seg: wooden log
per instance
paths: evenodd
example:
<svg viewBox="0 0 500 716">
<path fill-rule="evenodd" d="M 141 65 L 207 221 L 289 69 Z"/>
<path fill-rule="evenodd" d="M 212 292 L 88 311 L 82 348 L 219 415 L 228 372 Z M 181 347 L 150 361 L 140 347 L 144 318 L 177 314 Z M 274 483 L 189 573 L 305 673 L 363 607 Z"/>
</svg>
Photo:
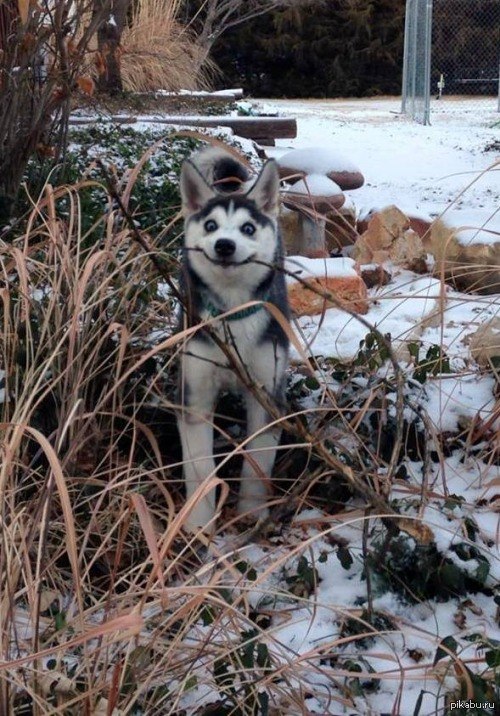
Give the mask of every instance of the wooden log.
<svg viewBox="0 0 500 716">
<path fill-rule="evenodd" d="M 118 115 L 110 117 L 109 122 L 132 124 L 138 121 L 159 124 L 169 124 L 185 126 L 208 127 L 212 128 L 227 127 L 233 130 L 236 135 L 258 141 L 280 138 L 295 138 L 297 134 L 297 120 L 293 118 L 277 117 L 247 117 L 207 116 L 188 116 L 178 115 L 157 117 L 136 117 Z M 98 120 L 83 118 L 72 118 L 69 124 L 89 124 Z"/>
<path fill-rule="evenodd" d="M 230 89 L 211 92 L 203 91 L 180 91 L 178 92 L 158 91 L 154 93 L 156 97 L 161 98 L 163 97 L 177 99 L 191 99 L 212 101 L 215 100 L 234 101 L 238 99 L 243 99 L 244 91 L 242 88 L 232 88 Z"/>
<path fill-rule="evenodd" d="M 274 137 L 263 137 L 258 139 L 258 141 L 259 145 L 264 146 L 270 146 L 272 147 L 276 145 L 276 143 Z"/>
</svg>

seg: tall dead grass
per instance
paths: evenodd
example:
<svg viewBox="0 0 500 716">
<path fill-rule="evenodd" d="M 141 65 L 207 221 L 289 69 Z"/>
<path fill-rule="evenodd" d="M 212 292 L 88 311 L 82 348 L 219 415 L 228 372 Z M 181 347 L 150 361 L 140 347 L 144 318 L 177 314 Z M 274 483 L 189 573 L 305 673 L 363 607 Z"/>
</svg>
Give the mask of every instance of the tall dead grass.
<svg viewBox="0 0 500 716">
<path fill-rule="evenodd" d="M 319 556 L 335 561 L 344 542 L 342 528 L 358 531 L 365 545 L 390 522 L 421 540 L 427 539 L 419 516 L 399 523 L 387 502 L 404 436 L 399 433 L 391 455 L 374 449 L 358 429 L 366 413 L 378 414 L 378 442 L 386 436 L 386 378 L 366 383 L 355 397 L 338 400 L 325 366 L 305 356 L 304 376 L 317 380 L 318 400 L 284 419 L 295 438 L 294 452 L 282 454 L 281 473 L 288 476 L 274 502 L 277 511 L 270 531 L 244 533 L 226 508 L 213 542 L 183 534 L 182 525 L 197 496 L 186 505 L 178 488 L 180 458 L 173 417 L 176 355 L 185 333 L 174 334 L 173 291 L 157 291 L 158 276 L 151 259 L 161 257 L 160 247 L 139 245 L 131 222 L 117 211 L 116 197 L 110 196 L 100 221 L 105 228 L 103 241 L 94 245 L 82 232 L 78 187 L 46 188 L 34 207 L 25 233 L 0 251 L 1 311 L 0 367 L 4 372 L 0 484 L 0 702 L 3 714 L 33 715 L 192 714 L 209 701 L 218 714 L 307 714 L 309 698 L 319 699 L 326 714 L 355 708 L 360 683 L 387 683 L 404 684 L 417 681 L 425 689 L 436 668 L 428 657 L 409 667 L 400 663 L 408 627 L 400 617 L 374 627 L 363 610 L 309 596 L 319 588 Z M 357 504 L 338 509 L 335 516 L 310 512 L 282 537 L 276 527 L 301 509 L 322 506 L 330 510 L 328 490 L 342 478 L 356 491 Z M 338 661 L 338 654 L 375 635 L 383 641 L 376 658 L 387 668 L 350 671 L 347 661 Z M 461 674 L 476 655 L 452 656 L 446 669 Z M 314 647 L 294 633 L 306 634 L 320 615 L 323 629 Z M 242 450 L 219 425 L 226 439 L 222 463 Z M 430 499 L 426 486 L 417 494 L 402 480 L 399 488 L 425 504 Z M 418 635 L 434 650 L 440 637 L 420 630 Z M 217 489 L 222 483 L 215 477 L 200 490 Z M 368 605 L 373 601 L 371 582 L 367 577 Z"/>
<path fill-rule="evenodd" d="M 215 65 L 206 57 L 206 53 L 200 48 L 193 33 L 179 23 L 177 19 L 182 1 L 178 0 L 139 0 L 134 6 L 129 26 L 125 30 L 122 37 L 123 53 L 121 60 L 124 87 L 129 91 L 144 92 L 162 89 L 173 91 L 181 89 L 207 89 L 215 75 Z"/>
</svg>

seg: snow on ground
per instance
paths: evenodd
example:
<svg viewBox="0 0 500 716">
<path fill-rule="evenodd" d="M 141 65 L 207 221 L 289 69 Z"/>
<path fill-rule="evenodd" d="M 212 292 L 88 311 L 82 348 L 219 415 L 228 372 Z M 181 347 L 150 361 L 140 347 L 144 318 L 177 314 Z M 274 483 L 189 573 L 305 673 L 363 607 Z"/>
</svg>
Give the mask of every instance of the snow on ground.
<svg viewBox="0 0 500 716">
<path fill-rule="evenodd" d="M 410 215 L 444 216 L 450 225 L 464 227 L 463 241 L 473 239 L 484 225 L 489 231 L 480 233 L 490 241 L 498 241 L 500 236 L 500 148 L 495 152 L 485 152 L 485 147 L 500 140 L 500 116 L 491 100 L 472 100 L 469 106 L 441 104 L 432 117 L 431 127 L 416 124 L 400 113 L 400 100 L 394 97 L 374 100 L 308 100 L 298 101 L 276 100 L 272 103 L 282 114 L 296 116 L 298 120 L 298 137 L 293 140 L 277 140 L 277 146 L 268 152 L 275 157 L 282 156 L 290 149 L 315 148 L 309 156 L 317 158 L 319 170 L 323 169 L 321 150 L 337 150 L 357 164 L 367 180 L 362 188 L 347 192 L 361 215 L 372 208 L 395 204 Z M 365 319 L 383 333 L 390 333 L 395 345 L 419 339 L 424 347 L 436 344 L 443 347 L 457 371 L 469 362 L 468 339 L 481 324 L 500 314 L 500 298 L 460 294 L 445 286 L 445 292 L 436 278 L 418 276 L 397 268 L 388 287 L 370 289 L 371 307 Z M 323 316 L 303 317 L 297 322 L 303 342 L 313 354 L 347 360 L 355 356 L 367 331 L 366 325 L 338 309 L 331 308 Z M 440 400 L 438 414 L 432 409 L 434 423 L 444 426 L 456 425 L 456 403 L 449 397 Z M 479 405 L 479 392 L 471 387 L 478 400 L 477 410 L 484 410 L 484 401 Z M 432 391 L 446 394 L 445 382 Z M 452 395 L 467 389 L 463 384 L 451 390 Z M 295 350 L 291 357 L 299 358 Z"/>
<path fill-rule="evenodd" d="M 476 102 L 476 112 L 441 111 L 434 116 L 432 125 L 426 127 L 413 123 L 399 113 L 398 99 L 333 101 L 276 101 L 272 103 L 281 113 L 298 117 L 298 138 L 281 141 L 269 153 L 278 158 L 291 148 L 321 147 L 340 151 L 361 168 L 366 180 L 364 187 L 349 193 L 360 213 L 394 203 L 408 214 L 434 217 L 449 213 L 452 225 L 468 227 L 463 239 L 468 239 L 483 225 L 496 232 L 500 230 L 500 166 L 490 169 L 500 158 L 500 152 L 484 152 L 485 147 L 500 138 L 500 115 Z M 443 347 L 456 374 L 438 376 L 427 381 L 421 402 L 436 432 L 456 431 L 461 421 L 479 416 L 487 421 L 495 407 L 493 376 L 480 373 L 471 361 L 467 345 L 470 335 L 485 321 L 499 315 L 500 298 L 466 295 L 442 288 L 439 281 L 397 268 L 389 286 L 369 290 L 373 301 L 366 319 L 383 333 L 390 333 L 396 346 L 406 340 L 420 340 L 424 348 L 436 344 Z M 358 701 L 359 713 L 396 713 L 407 716 L 414 713 L 419 695 L 425 689 L 420 714 L 442 713 L 445 692 L 456 688 L 449 671 L 441 674 L 441 685 L 431 665 L 438 641 L 448 635 L 462 636 L 454 618 L 458 602 L 431 602 L 414 607 L 405 606 L 389 591 L 375 600 L 377 609 L 396 618 L 401 633 L 379 637 L 363 654 L 372 669 L 387 672 L 379 691 Z M 322 581 L 311 604 L 287 626 L 274 632 L 274 637 L 294 652 L 304 653 L 336 636 L 333 620 L 339 609 L 354 608 L 363 592 L 362 565 L 355 562 L 348 571 L 330 561 L 320 569 Z M 499 467 L 454 454 L 432 469 L 431 481 L 437 494 L 461 496 L 483 535 L 482 548 L 488 556 L 493 581 L 500 576 L 499 521 L 497 514 L 486 506 L 488 497 L 494 502 Z M 367 326 L 337 309 L 330 309 L 321 317 L 302 317 L 298 322 L 298 334 L 314 355 L 334 356 L 345 361 L 355 356 Z M 423 516 L 441 552 L 454 562 L 461 561 L 450 547 L 461 538 L 461 517 L 442 513 L 442 501 L 430 501 Z M 474 595 L 477 615 L 467 614 L 467 630 L 500 637 L 492 598 Z M 347 713 L 338 702 L 328 706 L 329 681 L 317 676 L 309 713 Z M 414 465 L 410 485 L 418 486 L 424 478 L 422 464 Z M 360 549 L 360 526 L 356 537 L 351 527 L 348 541 L 355 551 Z M 463 659 L 477 657 L 474 647 L 463 645 Z M 395 487 L 394 498 L 411 491 L 413 487 Z M 411 659 L 414 650 L 422 650 L 422 666 Z M 314 547 L 318 555 L 325 546 L 320 538 Z M 479 568 L 473 559 L 467 568 Z M 402 668 L 409 668 L 404 679 Z"/>
<path fill-rule="evenodd" d="M 273 614 L 272 628 L 263 634 L 275 664 L 295 663 L 305 689 L 303 714 L 426 715 L 444 713 L 444 694 L 459 689 L 451 660 L 445 659 L 433 664 L 440 640 L 451 635 L 457 640 L 457 654 L 476 674 L 484 671 L 484 651 L 466 638 L 474 634 L 500 640 L 497 611 L 492 595 L 479 592 L 442 601 L 433 599 L 407 605 L 392 590 L 373 588 L 373 608 L 390 617 L 392 626 L 365 645 L 343 642 L 342 626 L 347 615 L 357 613 L 366 605 L 367 585 L 362 557 L 364 513 L 353 504 L 337 516 L 325 516 L 313 510 L 303 511 L 277 540 L 275 550 L 252 543 L 241 550 L 241 557 L 268 577 L 248 592 L 248 602 Z M 460 226 L 497 228 L 500 203 L 500 173 L 489 169 L 500 156 L 500 150 L 485 152 L 484 148 L 500 139 L 500 116 L 479 100 L 472 111 L 461 111 L 457 106 L 434 113 L 432 126 L 417 125 L 401 115 L 399 99 L 265 102 L 269 109 L 298 118 L 298 138 L 280 141 L 269 153 L 277 157 L 292 148 L 320 147 L 338 150 L 361 169 L 366 180 L 364 187 L 348 193 L 360 213 L 393 203 L 411 215 L 438 216 L 449 213 Z M 434 433 L 451 432 L 478 417 L 487 422 L 494 409 L 495 380 L 472 362 L 468 346 L 470 335 L 484 322 L 499 314 L 499 296 L 465 295 L 443 287 L 437 279 L 397 268 L 389 285 L 370 290 L 371 308 L 365 319 L 383 333 L 390 333 L 397 351 L 410 341 L 421 341 L 423 353 L 429 346 L 440 345 L 450 359 L 451 374 L 430 376 L 421 390 L 421 403 Z M 390 497 L 408 501 L 408 519 L 423 520 L 443 558 L 473 575 L 482 568 L 481 558 L 486 556 L 490 566 L 489 586 L 493 588 L 500 575 L 498 499 L 499 470 L 496 464 L 486 464 L 479 455 L 455 450 L 428 465 L 406 459 L 407 480 L 397 480 Z M 322 318 L 305 316 L 297 322 L 297 334 L 313 354 L 348 361 L 355 356 L 368 328 L 358 320 L 333 307 Z M 283 601 L 283 573 L 295 567 L 301 550 L 316 567 L 320 581 L 310 595 L 295 603 Z M 363 674 L 355 708 L 342 697 L 342 686 L 352 689 L 352 679 L 345 671 L 348 659 L 383 674 L 378 690 L 370 687 L 370 673 Z M 218 698 L 216 686 L 209 688 L 202 678 L 180 696 L 180 705 L 189 714 Z M 353 558 L 351 565 L 341 564 L 333 539 L 343 541 Z M 189 640 L 209 639 L 209 628 L 200 624 L 190 632 Z M 474 520 L 479 533 L 472 540 L 464 532 L 464 519 Z M 476 548 L 470 559 L 461 558 L 455 549 L 466 543 Z M 190 674 L 211 678 L 210 668 L 193 663 Z M 301 258 L 303 270 L 313 274 L 317 269 Z M 344 272 L 353 271 L 348 258 L 341 264 Z M 421 500 L 421 484 L 426 485 L 427 499 Z M 412 573 L 419 567 L 412 563 L 407 568 Z"/>
<path fill-rule="evenodd" d="M 332 276 L 341 277 L 356 276 L 355 263 L 352 259 L 343 257 L 323 259 L 319 261 L 301 256 L 289 256 L 285 261 L 285 269 L 289 272 L 286 277 L 287 283 L 295 283 L 293 276 L 303 279 L 316 276 Z"/>
<path fill-rule="evenodd" d="M 474 633 L 500 639 L 493 598 L 474 593 L 465 607 L 458 598 L 442 603 L 432 600 L 411 606 L 389 591 L 375 596 L 373 608 L 393 618 L 394 631 L 378 637 L 364 648 L 342 648 L 336 643 L 343 614 L 361 604 L 366 593 L 361 556 L 362 518 L 333 520 L 333 536 L 345 539 L 354 556 L 354 563 L 346 570 L 334 556 L 321 563 L 320 554 L 331 554 L 331 544 L 312 524 L 307 529 L 308 513 L 301 513 L 295 523 L 303 525 L 300 537 L 288 532 L 282 550 L 297 548 L 298 541 L 308 539 L 321 582 L 306 604 L 296 609 L 288 622 L 274 622 L 269 644 L 274 655 L 300 655 L 304 660 L 323 644 L 326 652 L 333 647 L 336 657 L 364 658 L 364 666 L 385 674 L 378 691 L 365 688 L 354 709 L 341 703 L 318 659 L 309 677 L 310 694 L 305 703 L 309 714 L 415 714 L 421 697 L 420 714 L 443 714 L 445 694 L 458 688 L 450 665 L 434 667 L 433 660 L 440 640 L 452 634 L 457 640 Z M 269 153 L 277 157 L 292 148 L 320 147 L 338 150 L 359 166 L 366 179 L 365 186 L 349 193 L 360 212 L 394 203 L 409 214 L 435 217 L 450 211 L 455 225 L 480 227 L 489 222 L 497 231 L 500 202 L 500 174 L 487 169 L 499 158 L 500 152 L 484 152 L 485 146 L 499 139 L 499 115 L 477 104 L 474 112 L 439 112 L 429 127 L 414 124 L 399 114 L 399 101 L 394 99 L 334 101 L 273 101 L 270 106 L 298 118 L 298 137 L 294 140 L 281 140 Z M 396 348 L 409 340 L 420 340 L 424 349 L 437 344 L 447 353 L 453 373 L 429 378 L 422 390 L 422 405 L 435 432 L 456 431 L 461 421 L 490 417 L 495 405 L 493 377 L 480 372 L 469 356 L 468 339 L 477 327 L 500 312 L 499 297 L 465 295 L 441 286 L 436 278 L 419 276 L 395 267 L 390 285 L 370 290 L 371 308 L 364 318 L 384 333 L 390 333 Z M 490 585 L 500 576 L 499 521 L 497 513 L 488 507 L 488 500 L 495 501 L 499 472 L 497 465 L 485 465 L 481 460 L 455 452 L 431 467 L 428 476 L 422 463 L 406 462 L 410 481 L 394 486 L 393 498 L 419 496 L 421 482 L 427 480 L 433 495 L 420 516 L 431 530 L 438 549 L 451 562 L 473 572 L 481 567 L 476 558 L 465 562 L 456 555 L 455 546 L 463 540 L 463 515 L 474 517 L 483 539 L 478 541 L 478 554 L 487 555 L 491 571 Z M 355 356 L 367 331 L 365 324 L 333 307 L 321 317 L 302 317 L 296 330 L 312 354 L 349 360 Z M 458 653 L 471 669 L 480 653 L 473 644 L 461 639 Z M 302 259 L 304 271 L 314 275 L 319 262 L 335 271 L 332 261 L 312 262 Z M 266 554 L 251 546 L 251 563 L 266 567 Z M 442 509 L 447 495 L 463 500 L 460 509 Z M 352 264 L 344 262 L 340 273 L 352 270 Z M 464 614 L 466 627 L 459 628 Z"/>
<path fill-rule="evenodd" d="M 247 597 L 250 606 L 274 613 L 272 627 L 265 638 L 275 665 L 293 662 L 305 688 L 303 713 L 314 714 L 429 715 L 444 713 L 446 693 L 457 693 L 457 680 L 449 658 L 433 663 L 441 639 L 452 636 L 457 640 L 457 653 L 472 672 L 482 673 L 484 651 L 466 639 L 474 635 L 500 640 L 496 603 L 490 595 L 476 593 L 442 602 L 433 599 L 414 604 L 405 603 L 395 592 L 373 586 L 373 609 L 391 619 L 386 632 L 365 643 L 344 642 L 345 619 L 366 605 L 367 586 L 362 555 L 364 515 L 354 504 L 338 515 L 328 517 L 315 510 L 303 510 L 271 550 L 252 543 L 241 550 L 241 557 L 267 577 L 248 590 Z M 484 224 L 492 232 L 499 231 L 500 175 L 489 168 L 500 158 L 500 151 L 483 151 L 500 138 L 500 115 L 491 110 L 492 104 L 476 102 L 474 111 L 461 111 L 457 106 L 435 113 L 431 127 L 415 124 L 400 114 L 399 99 L 266 102 L 267 109 L 298 118 L 298 137 L 293 140 L 280 140 L 268 153 L 276 158 L 292 148 L 317 147 L 337 151 L 360 168 L 366 179 L 364 187 L 346 193 L 361 214 L 393 203 L 412 216 L 448 216 L 451 224 L 465 227 L 464 240 L 470 240 Z M 470 357 L 469 338 L 479 326 L 500 313 L 499 297 L 467 295 L 442 286 L 438 279 L 391 266 L 392 280 L 387 286 L 369 289 L 370 311 L 362 318 L 390 337 L 403 366 L 410 355 L 404 350 L 409 341 L 420 341 L 422 351 L 439 344 L 449 359 L 451 373 L 427 377 L 418 397 L 433 434 L 451 433 L 479 418 L 488 422 L 495 408 L 495 378 L 481 371 Z M 391 498 L 408 502 L 408 516 L 426 524 L 443 559 L 473 576 L 482 568 L 481 558 L 488 558 L 491 588 L 500 577 L 500 521 L 497 514 L 499 469 L 495 464 L 485 464 L 479 457 L 456 450 L 429 465 L 406 460 L 408 479 L 394 484 Z M 365 323 L 333 307 L 320 317 L 300 317 L 295 327 L 302 344 L 314 355 L 349 361 L 355 357 L 368 330 Z M 302 551 L 316 567 L 319 581 L 312 593 L 292 607 L 284 595 L 284 574 L 292 572 Z M 354 270 L 350 258 L 311 261 L 302 257 L 289 257 L 287 268 L 302 275 L 315 275 L 321 270 L 347 276 Z M 199 685 L 183 693 L 180 703 L 189 715 L 218 696 L 200 677 Z M 339 685 L 353 689 L 346 664 L 355 662 L 364 669 L 355 708 L 344 699 Z M 476 551 L 468 561 L 456 553 L 464 543 L 464 519 L 473 519 L 479 532 L 474 543 Z M 351 566 L 340 563 L 333 540 L 343 540 L 353 559 Z M 209 639 L 210 630 L 201 624 L 190 631 L 190 640 Z M 210 667 L 193 665 L 192 673 L 211 679 Z M 376 688 L 370 687 L 370 669 L 384 675 Z M 420 499 L 422 482 L 431 495 L 422 503 Z M 293 348 L 292 359 L 300 361 L 300 354 Z M 457 502 L 448 506 L 449 495 Z M 321 158 L 321 150 L 311 155 Z"/>
<path fill-rule="evenodd" d="M 424 126 L 413 122 L 400 113 L 400 100 L 396 98 L 373 100 L 275 100 L 272 104 L 284 115 L 296 116 L 298 123 L 298 137 L 292 140 L 277 140 L 277 148 L 271 152 L 274 156 L 285 154 L 288 148 L 320 147 L 339 151 L 358 166 L 365 177 L 365 185 L 351 193 L 360 211 L 395 203 L 405 212 L 439 216 L 452 203 L 455 210 L 463 211 L 482 209 L 486 218 L 500 211 L 500 167 L 481 176 L 500 156 L 500 151 L 484 153 L 484 147 L 500 139 L 500 127 L 493 124 L 500 122 L 500 114 L 494 111 L 494 102 L 475 100 L 472 111 L 461 111 L 455 107 L 432 114 L 432 126 Z"/>
<path fill-rule="evenodd" d="M 360 605 L 366 606 L 367 587 L 362 556 L 364 514 L 354 505 L 333 518 L 312 510 L 301 512 L 273 550 L 249 544 L 240 555 L 268 578 L 247 595 L 253 608 L 263 607 L 275 614 L 266 641 L 276 665 L 295 659 L 305 693 L 303 714 L 431 715 L 444 713 L 446 693 L 458 694 L 455 672 L 449 658 L 433 663 L 441 639 L 452 636 L 457 640 L 457 654 L 473 673 L 484 671 L 484 649 L 478 649 L 471 635 L 500 640 L 496 605 L 491 595 L 476 593 L 443 601 L 432 599 L 415 604 L 405 603 L 395 592 L 372 585 L 374 610 L 391 618 L 386 631 L 365 644 L 343 641 L 346 615 L 360 613 Z M 474 111 L 439 111 L 428 128 L 413 123 L 399 113 L 399 99 L 334 101 L 265 101 L 270 108 L 298 118 L 298 137 L 293 140 L 280 140 L 268 154 L 278 157 L 292 148 L 320 147 L 339 151 L 361 169 L 366 179 L 364 187 L 348 193 L 360 213 L 393 203 L 411 215 L 436 217 L 449 212 L 455 226 L 499 228 L 500 174 L 489 169 L 500 156 L 500 152 L 484 152 L 486 146 L 500 139 L 499 115 L 478 101 Z M 421 388 L 419 400 L 434 434 L 455 432 L 461 426 L 479 418 L 488 422 L 495 408 L 495 379 L 472 362 L 468 346 L 469 337 L 481 324 L 499 314 L 499 296 L 462 295 L 432 278 L 391 266 L 393 280 L 385 287 L 370 289 L 371 307 L 364 319 L 384 334 L 389 333 L 403 365 L 407 341 L 420 341 L 423 353 L 431 346 L 440 345 L 449 359 L 451 373 L 429 377 Z M 408 479 L 394 484 L 391 498 L 408 501 L 408 515 L 426 525 L 439 552 L 452 568 L 454 564 L 472 576 L 484 567 L 481 559 L 488 559 L 491 588 L 500 577 L 500 522 L 497 514 L 499 469 L 471 453 L 455 450 L 429 465 L 406 460 Z M 320 317 L 302 317 L 296 324 L 297 335 L 312 354 L 348 361 L 356 355 L 367 330 L 366 324 L 334 307 Z M 291 608 L 283 599 L 283 572 L 297 565 L 297 555 L 307 541 L 304 553 L 317 569 L 320 580 L 312 594 Z M 353 270 L 350 259 L 309 261 L 296 256 L 287 263 L 290 269 L 314 276 L 320 263 L 325 270 L 347 275 Z M 339 684 L 353 688 L 347 670 L 349 661 L 362 664 L 361 687 L 354 707 L 346 702 Z M 181 702 L 189 714 L 210 700 L 210 689 L 199 686 L 183 696 Z M 464 522 L 469 517 L 479 529 L 470 560 L 456 552 L 464 545 Z M 341 564 L 331 540 L 343 540 L 354 559 L 350 565 Z M 376 689 L 370 686 L 370 669 L 384 675 Z M 421 502 L 421 483 L 425 483 L 429 496 Z M 285 566 L 280 571 L 270 568 L 273 561 Z M 418 571 L 418 565 L 408 564 L 408 572 Z M 291 358 L 301 358 L 295 349 Z"/>
<path fill-rule="evenodd" d="M 490 214 L 486 205 L 481 208 L 474 209 L 468 208 L 460 210 L 452 208 L 444 213 L 443 218 L 447 225 L 456 229 L 455 235 L 461 244 L 466 245 L 480 241 L 480 243 L 494 243 L 500 241 L 500 212 L 498 206 L 494 209 L 495 213 Z M 497 183 L 500 183 L 500 164 L 497 171 Z"/>
<path fill-rule="evenodd" d="M 371 302 L 368 314 L 362 316 L 362 321 L 336 308 L 328 309 L 324 315 L 304 316 L 297 321 L 302 340 L 312 354 L 348 360 L 353 359 L 359 350 L 360 342 L 368 332 L 366 321 L 384 334 L 390 333 L 392 339 L 396 344 L 406 341 L 419 339 L 425 322 L 430 320 L 439 310 L 441 287 L 438 279 L 427 276 L 418 276 L 408 271 L 398 270 L 389 286 L 369 290 Z M 300 359 L 300 354 L 292 347 L 292 359 Z M 315 264 L 322 265 L 324 260 L 314 260 Z"/>
</svg>

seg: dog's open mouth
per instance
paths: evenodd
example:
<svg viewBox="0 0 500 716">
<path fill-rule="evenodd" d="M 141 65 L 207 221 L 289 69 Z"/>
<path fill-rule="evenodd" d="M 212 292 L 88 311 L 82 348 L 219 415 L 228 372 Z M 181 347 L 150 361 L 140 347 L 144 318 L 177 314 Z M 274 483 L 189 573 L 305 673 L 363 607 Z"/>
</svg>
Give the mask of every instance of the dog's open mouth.
<svg viewBox="0 0 500 716">
<path fill-rule="evenodd" d="M 251 255 L 246 259 L 240 262 L 228 259 L 214 259 L 207 255 L 207 254 L 203 249 L 202 252 L 204 255 L 212 264 L 225 267 L 236 267 L 245 265 L 249 263 L 254 259 L 256 255 L 255 253 Z"/>
</svg>

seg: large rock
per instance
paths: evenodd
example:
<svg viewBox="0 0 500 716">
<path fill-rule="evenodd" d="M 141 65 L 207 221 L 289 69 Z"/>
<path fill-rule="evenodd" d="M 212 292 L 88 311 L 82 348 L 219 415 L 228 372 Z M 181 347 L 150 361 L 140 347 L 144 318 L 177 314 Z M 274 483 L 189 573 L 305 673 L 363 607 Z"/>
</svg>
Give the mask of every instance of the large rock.
<svg viewBox="0 0 500 716">
<path fill-rule="evenodd" d="M 481 325 L 474 334 L 470 335 L 468 340 L 471 354 L 478 364 L 485 368 L 489 368 L 493 367 L 497 372 L 500 368 L 500 317 L 495 316 L 489 321 Z"/>
<path fill-rule="evenodd" d="M 354 244 L 353 257 L 361 264 L 380 264 L 390 260 L 397 265 L 409 268 L 414 268 L 426 260 L 426 252 L 422 240 L 416 231 L 410 228 L 410 220 L 404 213 L 395 206 L 391 205 L 379 211 L 370 214 L 364 225 L 360 224 L 357 230 L 366 228 Z"/>
<path fill-rule="evenodd" d="M 295 276 L 287 276 L 288 295 L 292 312 L 297 316 L 320 314 L 328 308 L 337 307 L 344 307 L 357 313 L 364 314 L 368 312 L 367 288 L 357 270 L 356 264 L 350 259 L 344 258 L 322 259 L 309 259 L 302 257 L 290 257 L 286 262 L 286 269 Z M 316 292 L 330 292 L 335 300 L 331 301 Z"/>
<path fill-rule="evenodd" d="M 442 276 L 462 291 L 472 291 L 484 294 L 500 293 L 500 226 L 489 221 L 489 217 L 477 212 L 468 212 L 462 219 L 461 211 L 447 212 L 442 218 L 435 220 L 431 226 L 430 233 L 424 240 L 427 249 L 435 258 L 435 273 Z"/>
<path fill-rule="evenodd" d="M 442 217 L 431 222 L 421 217 L 407 216 L 395 206 L 390 206 L 378 211 L 373 211 L 366 217 L 358 221 L 358 231 L 361 235 L 356 242 L 353 255 L 360 264 L 371 263 L 379 264 L 388 261 L 418 271 L 426 270 L 426 254 L 431 254 L 434 259 L 433 273 L 462 291 L 473 291 L 484 294 L 500 293 L 500 221 L 480 211 L 447 210 Z"/>
</svg>

